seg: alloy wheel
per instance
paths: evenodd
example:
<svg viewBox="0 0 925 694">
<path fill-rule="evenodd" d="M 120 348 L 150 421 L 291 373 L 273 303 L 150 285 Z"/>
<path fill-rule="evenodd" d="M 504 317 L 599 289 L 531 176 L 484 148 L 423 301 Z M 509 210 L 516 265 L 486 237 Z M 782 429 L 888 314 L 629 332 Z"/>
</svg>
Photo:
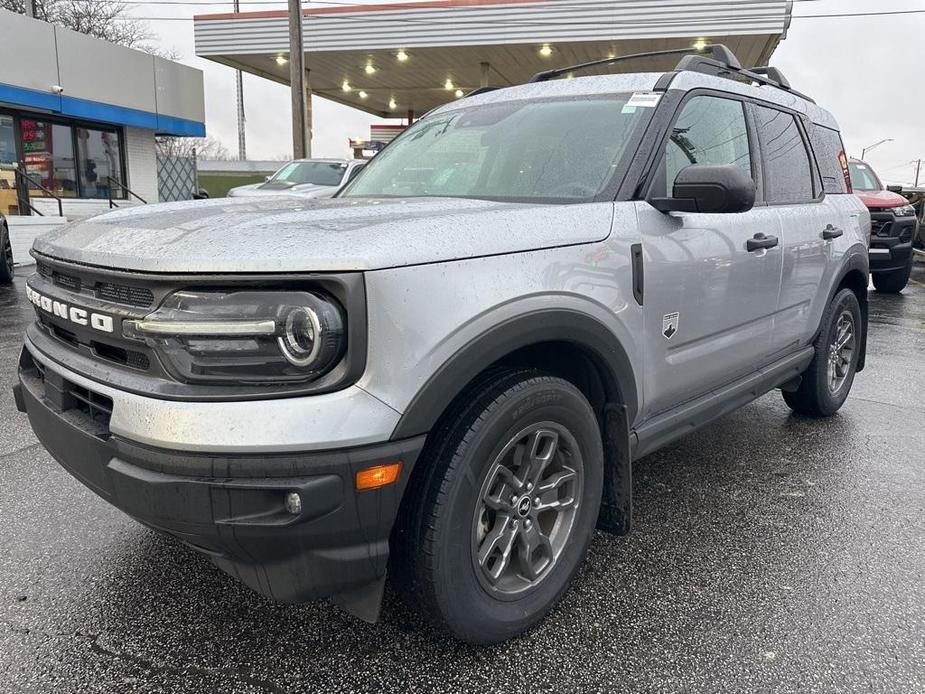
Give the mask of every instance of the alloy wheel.
<svg viewBox="0 0 925 694">
<path fill-rule="evenodd" d="M 827 373 L 829 388 L 832 393 L 838 392 L 844 384 L 851 372 L 856 340 L 854 319 L 850 311 L 844 309 L 839 316 L 829 348 Z"/>
<path fill-rule="evenodd" d="M 551 572 L 568 541 L 575 521 L 581 496 L 584 472 L 583 462 L 576 440 L 566 428 L 554 422 L 543 422 L 532 425 L 516 434 L 504 447 L 491 464 L 479 495 L 473 522 L 472 539 L 473 562 L 481 584 L 490 592 L 501 597 L 514 597 L 536 586 Z"/>
</svg>

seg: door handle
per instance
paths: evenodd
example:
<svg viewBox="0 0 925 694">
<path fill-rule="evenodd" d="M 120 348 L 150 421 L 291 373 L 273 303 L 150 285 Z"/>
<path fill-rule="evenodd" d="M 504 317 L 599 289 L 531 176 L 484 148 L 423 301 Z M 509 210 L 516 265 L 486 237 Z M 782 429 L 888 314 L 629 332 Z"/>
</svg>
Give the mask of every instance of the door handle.
<svg viewBox="0 0 925 694">
<path fill-rule="evenodd" d="M 828 224 L 821 234 L 823 240 L 829 240 L 837 238 L 843 235 L 843 230 Z"/>
<path fill-rule="evenodd" d="M 747 244 L 746 245 L 748 252 L 752 252 L 763 249 L 769 249 L 778 245 L 779 241 L 776 236 L 767 236 L 760 232 L 755 234 L 753 238 L 747 240 Z"/>
</svg>

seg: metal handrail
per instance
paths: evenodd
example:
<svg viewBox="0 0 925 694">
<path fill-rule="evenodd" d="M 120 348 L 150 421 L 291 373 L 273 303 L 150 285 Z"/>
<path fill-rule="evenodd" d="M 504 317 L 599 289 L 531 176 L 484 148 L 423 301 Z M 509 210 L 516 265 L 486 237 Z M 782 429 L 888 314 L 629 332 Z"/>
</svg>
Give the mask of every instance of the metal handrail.
<svg viewBox="0 0 925 694">
<path fill-rule="evenodd" d="M 146 200 L 141 197 L 118 180 L 107 174 L 106 178 L 109 183 L 114 184 L 124 191 L 144 204 L 148 204 Z M 108 186 L 108 200 L 110 209 L 121 207 L 114 201 L 112 195 L 112 186 Z"/>
<path fill-rule="evenodd" d="M 28 191 L 32 187 L 37 188 L 56 200 L 58 206 L 59 216 L 63 217 L 63 203 L 62 198 L 39 182 L 32 178 L 25 170 L 25 164 L 13 168 L 14 173 L 14 177 L 19 177 L 25 188 L 20 191 L 19 197 L 20 205 L 24 202 L 31 211 L 40 216 L 45 215 L 32 204 Z"/>
</svg>

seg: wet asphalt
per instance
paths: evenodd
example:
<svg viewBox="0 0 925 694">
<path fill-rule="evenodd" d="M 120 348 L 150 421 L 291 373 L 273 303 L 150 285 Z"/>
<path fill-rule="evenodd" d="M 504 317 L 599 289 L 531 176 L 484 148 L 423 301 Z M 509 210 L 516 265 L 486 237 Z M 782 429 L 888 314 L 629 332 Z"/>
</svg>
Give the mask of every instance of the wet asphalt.
<svg viewBox="0 0 925 694">
<path fill-rule="evenodd" d="M 363 624 L 324 602 L 295 606 L 276 605 L 236 583 L 196 553 L 133 522 L 65 474 L 36 441 L 10 396 L 22 330 L 32 311 L 23 300 L 24 276 L 0 292 L 0 693 L 140 692 L 539 692 L 925 692 L 925 264 L 901 296 L 872 295 L 869 361 L 840 414 L 826 422 L 793 417 L 776 391 L 638 463 L 635 469 L 635 532 L 625 539 L 597 533 L 581 573 L 561 604 L 541 626 L 522 638 L 492 648 L 469 648 L 432 633 L 391 596 L 381 623 Z"/>
</svg>

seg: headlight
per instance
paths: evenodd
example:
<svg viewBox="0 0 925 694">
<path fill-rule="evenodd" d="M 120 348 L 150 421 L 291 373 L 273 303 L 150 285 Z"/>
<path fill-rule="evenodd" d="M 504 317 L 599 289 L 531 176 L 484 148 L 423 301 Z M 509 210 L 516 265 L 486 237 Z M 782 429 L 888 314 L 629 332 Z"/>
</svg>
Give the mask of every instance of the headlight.
<svg viewBox="0 0 925 694">
<path fill-rule="evenodd" d="M 890 209 L 895 217 L 906 217 L 915 215 L 915 208 L 911 205 L 906 205 Z"/>
<path fill-rule="evenodd" d="M 332 369 L 343 357 L 346 347 L 346 337 L 343 311 L 333 299 L 313 292 L 297 291 L 181 291 L 170 295 L 158 309 L 143 319 L 123 322 L 123 332 L 126 338 L 142 340 L 162 358 L 165 368 L 181 381 L 205 383 L 296 383 L 315 379 Z"/>
</svg>

